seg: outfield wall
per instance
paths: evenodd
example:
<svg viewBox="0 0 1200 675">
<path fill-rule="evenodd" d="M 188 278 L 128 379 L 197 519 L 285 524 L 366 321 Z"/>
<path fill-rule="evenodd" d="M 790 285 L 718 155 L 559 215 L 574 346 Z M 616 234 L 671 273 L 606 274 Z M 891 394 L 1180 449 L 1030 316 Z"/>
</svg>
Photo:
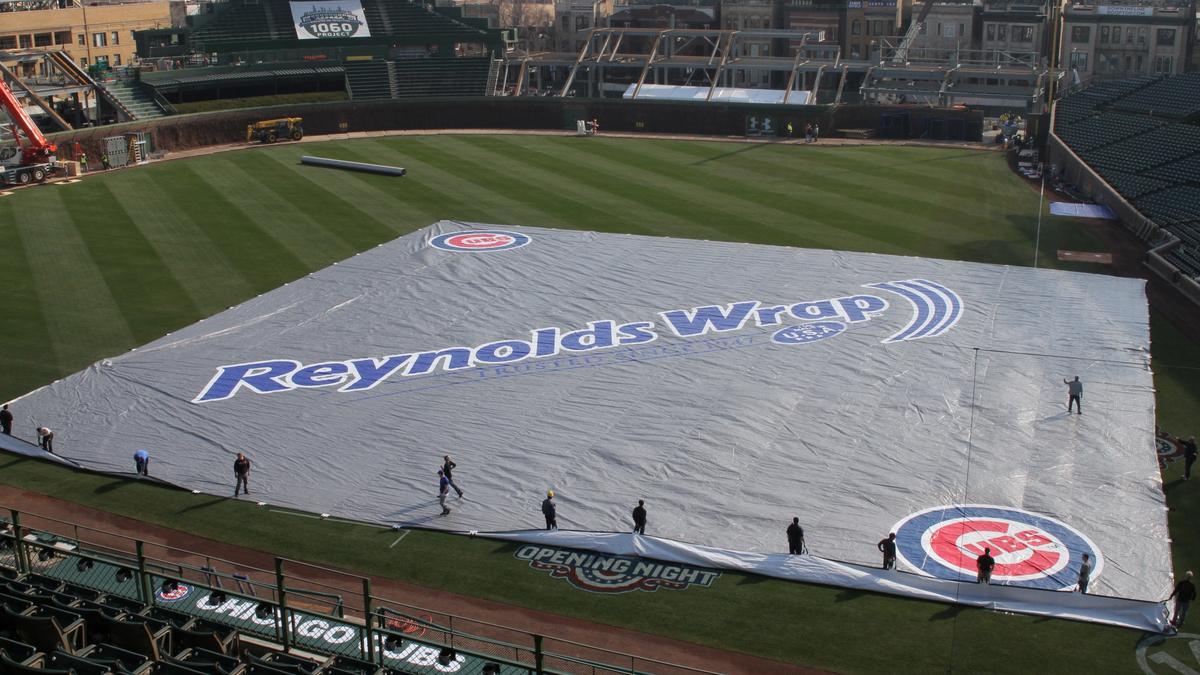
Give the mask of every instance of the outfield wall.
<svg viewBox="0 0 1200 675">
<path fill-rule="evenodd" d="M 909 128 L 915 136 L 923 132 L 932 120 L 958 119 L 982 129 L 982 112 L 920 107 L 848 106 L 790 106 L 785 112 L 777 106 L 646 101 L 629 102 L 617 99 L 565 99 L 553 97 L 474 97 L 465 99 L 348 101 L 255 108 L 179 116 L 52 134 L 51 139 L 65 149 L 78 141 L 92 157 L 100 157 L 103 138 L 127 132 L 150 131 L 156 150 L 177 151 L 212 145 L 245 142 L 245 126 L 258 120 L 288 116 L 303 116 L 306 133 L 313 135 L 394 130 L 457 129 L 574 130 L 576 120 L 598 119 L 604 131 L 743 136 L 749 116 L 772 116 L 782 130 L 790 120 L 798 130 L 810 121 L 828 132 L 840 128 L 878 128 L 885 113 L 905 112 L 909 117 Z"/>
</svg>

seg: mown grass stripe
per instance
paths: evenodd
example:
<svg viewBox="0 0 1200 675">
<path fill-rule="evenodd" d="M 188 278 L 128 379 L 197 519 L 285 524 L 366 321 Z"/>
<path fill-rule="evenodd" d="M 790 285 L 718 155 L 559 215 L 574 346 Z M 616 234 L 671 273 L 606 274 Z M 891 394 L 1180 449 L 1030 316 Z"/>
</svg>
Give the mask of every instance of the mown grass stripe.
<svg viewBox="0 0 1200 675">
<path fill-rule="evenodd" d="M 355 251 L 360 251 L 393 238 L 395 230 L 369 210 L 360 206 L 369 201 L 361 198 L 362 188 L 367 181 L 360 180 L 332 189 L 328 186 L 337 182 L 339 172 L 300 165 L 277 153 L 253 152 L 246 155 L 239 167 L 263 190 L 273 193 L 277 201 L 286 204 L 294 212 L 320 225 Z"/>
<path fill-rule="evenodd" d="M 17 225 L 17 218 L 12 201 L 0 201 L 0 241 L 6 242 L 3 247 L 3 263 L 0 267 L 0 337 L 0 372 L 6 374 L 0 380 L 0 399 L 6 400 L 16 393 L 32 389 L 65 373 L 56 350 L 57 343 L 52 340 L 47 329 L 47 318 L 36 286 L 22 231 Z"/>
<path fill-rule="evenodd" d="M 196 173 L 190 162 L 172 164 L 150 168 L 160 170 L 150 173 L 155 185 L 181 208 L 197 215 L 195 220 L 208 238 L 257 293 L 265 292 L 308 273 L 311 269 L 273 236 L 257 224 L 257 208 L 253 217 L 226 198 L 226 194 Z"/>
<path fill-rule="evenodd" d="M 353 172 L 330 169 L 319 170 L 323 179 L 353 195 L 359 208 L 369 209 L 378 218 L 390 224 L 395 230 L 394 234 L 404 233 L 443 219 L 467 219 L 485 215 L 453 190 L 440 187 L 440 182 L 421 175 L 410 174 L 402 178 L 371 176 Z M 366 139 L 349 147 L 342 144 L 322 144 L 318 152 L 322 156 L 353 161 L 408 166 L 407 158 L 394 148 L 375 139 Z"/>
<path fill-rule="evenodd" d="M 255 289 L 230 262 L 197 222 L 195 212 L 184 208 L 156 187 L 152 171 L 125 171 L 113 177 L 113 194 L 126 212 L 135 216 L 134 222 L 162 260 L 168 261 L 183 289 L 202 316 L 212 315 L 255 294 Z"/>
<path fill-rule="evenodd" d="M 594 173 L 588 169 L 562 160 L 551 153 L 541 151 L 527 145 L 510 143 L 499 137 L 464 136 L 459 138 L 460 146 L 456 146 L 456 152 L 464 156 L 469 154 L 485 164 L 505 162 L 507 170 L 526 177 L 531 184 L 537 185 L 544 197 L 554 199 L 564 195 L 578 202 L 585 202 L 612 224 L 643 228 L 656 235 L 721 238 L 722 232 L 682 213 L 658 208 L 660 196 L 617 175 Z"/>
<path fill-rule="evenodd" d="M 65 191 L 59 192 L 92 257 L 138 342 L 148 342 L 202 317 L 176 277 L 174 271 L 159 255 L 135 223 L 133 218 L 118 201 L 106 181 L 88 181 L 74 195 Z"/>
<path fill-rule="evenodd" d="M 233 160 L 219 166 L 210 162 L 199 162 L 194 165 L 196 175 L 224 195 L 224 199 L 243 213 L 252 214 L 256 225 L 287 250 L 309 270 L 318 269 L 355 253 L 356 249 L 333 231 L 302 212 L 288 199 L 279 198 L 276 194 L 263 189 L 261 182 L 272 180 L 267 176 L 256 176 L 244 168 L 244 160 L 237 154 L 253 154 L 255 150 L 248 153 L 235 153 Z"/>
<path fill-rule="evenodd" d="M 739 197 L 732 198 L 720 194 L 704 185 L 701 190 L 696 190 L 696 185 L 674 175 L 662 175 L 623 160 L 621 148 L 606 149 L 602 140 L 596 146 L 576 147 L 560 152 L 564 159 L 587 165 L 591 170 L 625 176 L 630 180 L 654 191 L 660 201 L 674 201 L 673 210 L 695 212 L 698 222 L 719 223 L 725 240 L 823 248 L 831 247 L 859 250 L 877 250 L 884 243 L 847 230 L 821 230 L 822 238 L 812 238 L 798 223 L 810 225 L 814 229 L 822 225 L 805 214 L 792 213 Z M 836 234 L 832 244 L 824 235 Z"/>
<path fill-rule="evenodd" d="M 20 205 L 23 215 L 17 222 L 25 257 L 29 260 L 33 283 L 46 317 L 46 330 L 53 344 L 63 374 L 75 371 L 104 356 L 122 352 L 137 345 L 135 335 L 104 277 L 97 261 L 92 257 L 66 202 L 84 198 L 80 189 L 87 181 L 67 187 L 41 188 L 38 195 Z M 105 220 L 99 220 L 100 233 L 106 232 Z"/>
</svg>

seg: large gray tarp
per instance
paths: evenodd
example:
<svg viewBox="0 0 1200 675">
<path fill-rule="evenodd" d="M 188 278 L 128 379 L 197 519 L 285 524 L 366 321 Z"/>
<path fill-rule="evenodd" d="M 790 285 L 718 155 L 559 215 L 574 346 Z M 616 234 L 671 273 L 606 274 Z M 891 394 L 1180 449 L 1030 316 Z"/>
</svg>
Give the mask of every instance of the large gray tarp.
<svg viewBox="0 0 1200 675">
<path fill-rule="evenodd" d="M 559 527 L 600 532 L 630 530 L 630 509 L 644 498 L 652 536 L 735 551 L 763 553 L 787 550 L 784 526 L 799 516 L 810 552 L 834 560 L 878 565 L 880 537 L 899 532 L 901 569 L 948 579 L 973 578 L 975 557 L 987 545 L 997 558 L 996 582 L 1053 590 L 1073 588 L 1084 551 L 1093 558 L 1093 593 L 1145 600 L 1165 598 L 1172 582 L 1165 508 L 1153 441 L 1154 403 L 1144 282 L 1107 276 L 914 258 L 443 221 L 329 267 L 129 353 L 108 359 L 21 398 L 13 408 L 56 431 L 56 450 L 88 468 L 129 473 L 136 449 L 150 450 L 152 475 L 218 496 L 233 494 L 233 454 L 242 450 L 253 460 L 252 499 L 360 520 L 458 530 L 501 531 L 543 527 L 541 503 L 548 488 L 556 491 Z M 464 499 L 450 493 L 451 515 L 439 516 L 436 472 L 445 453 L 453 456 Z M 1066 414 L 1066 378 L 1078 375 L 1084 384 L 1083 415 Z"/>
</svg>

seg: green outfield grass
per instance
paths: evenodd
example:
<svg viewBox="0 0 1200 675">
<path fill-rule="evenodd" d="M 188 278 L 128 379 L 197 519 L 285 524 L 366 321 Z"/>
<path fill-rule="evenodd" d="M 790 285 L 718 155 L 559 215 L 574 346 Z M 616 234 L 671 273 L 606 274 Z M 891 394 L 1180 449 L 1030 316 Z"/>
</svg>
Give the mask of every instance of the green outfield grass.
<svg viewBox="0 0 1200 675">
<path fill-rule="evenodd" d="M 92 176 L 80 183 L 23 190 L 0 199 L 1 282 L 7 302 L 0 316 L 0 398 L 11 398 L 112 354 L 123 352 L 369 247 L 440 219 L 460 220 L 853 250 L 1032 265 L 1039 195 L 1007 169 L 1001 154 L 957 149 L 885 147 L 846 148 L 598 138 L 502 136 L 429 136 L 256 148 Z M 61 469 L 21 458 L 0 458 L 0 481 L 277 554 L 403 579 L 414 583 L 841 672 L 1133 672 L 1137 632 L 1032 618 L 726 574 L 710 589 L 600 596 L 577 592 L 515 560 L 506 544 L 417 531 L 392 550 L 380 530 L 271 514 L 245 504 Z M 1200 348 L 1157 313 L 1151 320 L 1160 424 L 1180 434 L 1194 433 L 1200 400 Z M 1188 525 L 1200 517 L 1200 502 L 1174 466 L 1166 472 L 1178 570 L 1200 564 L 1200 545 Z M 1088 226 L 1075 220 L 1046 218 L 1041 237 L 1039 265 L 1104 273 L 1104 266 L 1059 263 L 1055 250 L 1103 250 Z M 301 153 L 404 166 L 411 172 L 403 180 L 300 166 Z"/>
</svg>

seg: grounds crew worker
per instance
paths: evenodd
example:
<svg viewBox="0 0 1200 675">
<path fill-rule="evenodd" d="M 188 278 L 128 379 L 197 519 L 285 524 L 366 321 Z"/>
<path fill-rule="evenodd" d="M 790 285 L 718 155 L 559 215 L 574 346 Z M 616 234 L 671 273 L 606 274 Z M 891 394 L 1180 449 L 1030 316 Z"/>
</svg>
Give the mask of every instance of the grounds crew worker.
<svg viewBox="0 0 1200 675">
<path fill-rule="evenodd" d="M 632 514 L 634 525 L 633 533 L 644 535 L 646 522 L 647 513 L 644 507 L 644 500 L 638 500 L 638 506 L 633 509 Z"/>
<path fill-rule="evenodd" d="M 234 463 L 234 469 L 236 481 L 235 490 L 235 499 L 239 493 L 239 489 L 248 495 L 248 476 L 251 465 L 250 461 L 243 453 L 239 452 Z"/>
<path fill-rule="evenodd" d="M 804 532 L 798 521 L 798 517 L 794 517 L 792 522 L 786 530 L 789 547 L 789 554 L 797 555 L 803 553 L 804 543 Z"/>
<path fill-rule="evenodd" d="M 546 523 L 546 530 L 558 530 L 556 519 L 556 508 L 553 499 L 555 493 L 551 490 L 547 492 L 547 497 L 542 503 L 542 510 Z"/>
<path fill-rule="evenodd" d="M 994 558 L 990 554 L 990 548 L 985 547 L 983 554 L 977 558 L 977 583 L 981 583 L 986 584 L 990 583 L 991 574 L 994 568 L 995 562 Z"/>
<path fill-rule="evenodd" d="M 8 404 L 4 404 L 0 412 L 0 431 L 7 435 L 11 435 L 13 416 L 9 409 Z"/>
<path fill-rule="evenodd" d="M 1081 415 L 1081 400 L 1083 392 L 1083 386 L 1078 376 L 1075 376 L 1073 381 L 1064 380 L 1064 384 L 1068 385 L 1069 396 L 1068 405 L 1068 415 L 1071 410 L 1072 403 L 1075 405 L 1077 413 Z"/>
<path fill-rule="evenodd" d="M 895 569 L 896 560 L 896 535 L 893 531 L 887 538 L 880 541 L 877 545 L 878 550 L 883 554 L 883 570 Z"/>
</svg>

